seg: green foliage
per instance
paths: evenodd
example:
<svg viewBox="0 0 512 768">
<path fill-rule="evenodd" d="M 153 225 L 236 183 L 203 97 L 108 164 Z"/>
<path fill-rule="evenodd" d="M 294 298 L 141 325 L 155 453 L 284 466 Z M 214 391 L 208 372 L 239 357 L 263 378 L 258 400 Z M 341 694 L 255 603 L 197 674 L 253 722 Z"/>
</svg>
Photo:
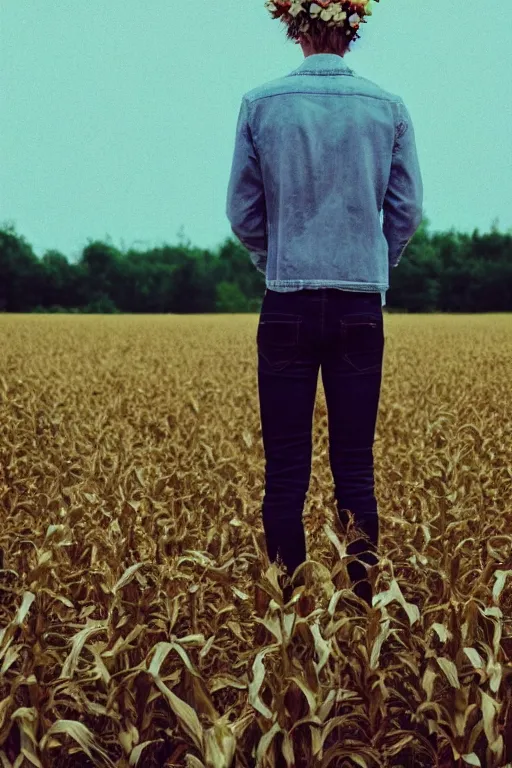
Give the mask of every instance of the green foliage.
<svg viewBox="0 0 512 768">
<path fill-rule="evenodd" d="M 33 252 L 31 247 L 22 236 L 18 236 L 12 227 L 0 230 L 0 311 L 13 312 L 29 312 L 39 300 L 39 290 L 43 281 L 43 267 Z"/>
<path fill-rule="evenodd" d="M 233 238 L 228 238 L 213 252 L 181 242 L 176 246 L 164 245 L 144 252 L 133 249 L 124 252 L 102 241 L 88 242 L 77 263 L 70 263 L 66 256 L 55 250 L 48 250 L 39 261 L 30 245 L 9 225 L 0 229 L 0 311 L 12 312 L 159 313 L 256 313 L 260 312 L 265 286 L 264 276 L 253 266 L 246 248 Z M 396 268 L 391 269 L 386 312 L 504 312 L 512 310 L 512 229 L 502 234 L 494 221 L 490 233 L 480 234 L 477 229 L 470 235 L 453 231 L 428 233 L 429 221 L 426 216 Z"/>
<path fill-rule="evenodd" d="M 103 293 L 102 293 L 88 303 L 84 309 L 84 313 L 101 314 L 106 314 L 119 313 L 119 310 L 109 296 Z"/>
<path fill-rule="evenodd" d="M 248 307 L 248 300 L 238 285 L 227 281 L 222 281 L 217 287 L 217 292 L 216 311 L 220 313 L 239 313 L 246 312 Z"/>
</svg>

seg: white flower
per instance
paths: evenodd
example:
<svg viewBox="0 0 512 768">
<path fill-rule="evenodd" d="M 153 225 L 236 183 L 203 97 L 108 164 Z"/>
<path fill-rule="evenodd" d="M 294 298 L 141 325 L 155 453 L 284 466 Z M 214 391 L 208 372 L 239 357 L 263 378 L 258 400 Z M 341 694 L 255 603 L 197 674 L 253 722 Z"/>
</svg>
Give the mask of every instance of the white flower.
<svg viewBox="0 0 512 768">
<path fill-rule="evenodd" d="M 327 21 L 326 22 L 331 20 L 333 16 L 333 12 L 331 7 L 322 10 L 320 17 L 323 21 Z"/>
<path fill-rule="evenodd" d="M 320 6 L 315 3 L 312 3 L 310 7 L 310 15 L 312 18 L 316 18 L 322 11 L 323 10 Z"/>
<path fill-rule="evenodd" d="M 341 2 L 336 2 L 331 6 L 333 11 L 333 15 L 332 19 L 336 22 L 341 22 L 345 20 L 347 15 L 345 11 L 342 10 Z"/>
<path fill-rule="evenodd" d="M 302 0 L 292 0 L 292 4 L 288 12 L 291 16 L 295 18 L 297 15 L 305 10 L 302 4 Z"/>
<path fill-rule="evenodd" d="M 342 9 L 341 2 L 336 2 L 327 8 L 323 9 L 315 3 L 312 3 L 310 10 L 310 17 L 315 18 L 319 17 L 326 22 L 330 21 L 339 22 L 343 22 L 346 18 L 347 14 Z"/>
<path fill-rule="evenodd" d="M 333 2 L 326 8 L 321 7 L 317 2 L 312 2 L 308 14 L 304 6 L 305 0 L 291 0 L 291 7 L 286 11 L 286 15 L 295 18 L 302 13 L 304 19 L 301 26 L 302 31 L 309 29 L 309 25 L 308 18 L 315 19 L 320 18 L 322 21 L 341 26 L 347 18 L 347 14 L 342 8 L 342 3 L 345 0 L 337 0 Z M 371 6 L 372 0 L 352 0 L 351 4 L 352 8 L 358 10 L 348 17 L 348 21 L 351 28 L 359 25 L 364 16 L 372 16 Z M 271 13 L 275 13 L 282 9 L 276 0 L 266 0 L 264 5 Z M 346 34 L 350 34 L 349 29 Z"/>
</svg>

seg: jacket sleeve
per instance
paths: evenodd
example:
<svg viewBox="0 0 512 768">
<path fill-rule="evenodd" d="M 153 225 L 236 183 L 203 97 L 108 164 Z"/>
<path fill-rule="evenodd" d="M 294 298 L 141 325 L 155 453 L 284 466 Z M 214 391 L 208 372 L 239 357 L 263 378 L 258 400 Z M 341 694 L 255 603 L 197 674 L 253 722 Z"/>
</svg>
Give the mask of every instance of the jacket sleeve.
<svg viewBox="0 0 512 768">
<path fill-rule="evenodd" d="M 258 270 L 265 274 L 268 248 L 267 215 L 263 181 L 258 154 L 253 142 L 248 119 L 248 104 L 245 95 L 242 100 L 237 123 L 234 153 L 227 193 L 226 214 L 230 222 L 232 231 L 248 250 L 252 261 Z"/>
<path fill-rule="evenodd" d="M 404 103 L 399 101 L 399 114 L 389 182 L 383 205 L 383 233 L 389 245 L 389 268 L 397 266 L 405 250 L 421 223 L 423 215 L 423 185 L 415 139 L 415 133 L 410 115 Z"/>
</svg>

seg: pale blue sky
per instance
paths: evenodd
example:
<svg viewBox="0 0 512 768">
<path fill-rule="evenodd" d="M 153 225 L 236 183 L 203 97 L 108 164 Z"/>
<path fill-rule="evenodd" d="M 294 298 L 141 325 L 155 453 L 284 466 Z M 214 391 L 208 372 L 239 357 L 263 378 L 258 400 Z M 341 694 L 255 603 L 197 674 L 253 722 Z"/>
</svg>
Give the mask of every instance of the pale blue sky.
<svg viewBox="0 0 512 768">
<path fill-rule="evenodd" d="M 215 249 L 231 231 L 224 207 L 242 93 L 297 68 L 303 59 L 302 48 L 286 40 L 280 21 L 272 20 L 262 0 L 220 0 L 216 1 L 54 0 L 49 4 L 32 0 L 0 0 L 0 226 L 11 220 L 40 257 L 47 249 L 56 248 L 74 261 L 89 239 L 106 238 L 119 247 L 177 244 L 180 227 L 194 246 Z M 487 9 L 477 0 L 449 4 L 444 0 L 380 0 L 345 60 L 356 73 L 403 97 L 414 123 L 425 192 L 424 209 L 434 230 L 488 231 L 495 217 L 502 232 L 512 226 L 512 2 L 503 2 Z"/>
</svg>

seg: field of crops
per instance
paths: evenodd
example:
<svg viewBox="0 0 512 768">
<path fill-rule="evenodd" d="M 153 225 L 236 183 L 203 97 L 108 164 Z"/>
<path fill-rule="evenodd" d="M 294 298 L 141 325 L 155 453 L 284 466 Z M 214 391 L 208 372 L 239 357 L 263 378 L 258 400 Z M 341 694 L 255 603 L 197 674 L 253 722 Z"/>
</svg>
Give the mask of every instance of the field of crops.
<svg viewBox="0 0 512 768">
<path fill-rule="evenodd" d="M 381 528 L 378 565 L 373 569 L 374 603 L 371 609 L 354 595 L 347 572 L 346 538 L 337 526 L 323 386 L 319 376 L 314 422 L 312 475 L 304 516 L 309 563 L 304 568 L 305 582 L 284 607 L 277 566 L 266 558 L 261 513 L 265 477 L 257 385 L 256 315 L 160 316 L 0 315 L 0 768 L 119 766 L 210 768 L 285 766 L 289 768 L 512 766 L 512 315 L 416 316 L 386 314 L 383 382 L 374 453 Z"/>
</svg>

